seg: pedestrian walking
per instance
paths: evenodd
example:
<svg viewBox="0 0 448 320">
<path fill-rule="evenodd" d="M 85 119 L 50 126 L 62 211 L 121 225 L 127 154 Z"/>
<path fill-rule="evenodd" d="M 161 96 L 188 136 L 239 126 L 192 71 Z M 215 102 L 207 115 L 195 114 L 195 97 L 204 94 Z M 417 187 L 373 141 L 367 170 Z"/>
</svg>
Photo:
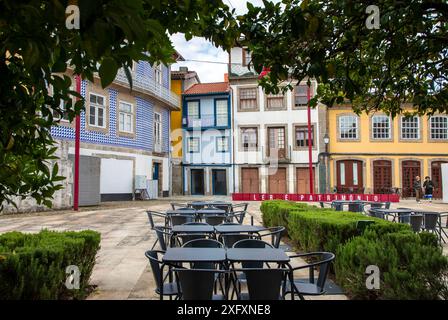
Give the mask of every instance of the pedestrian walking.
<svg viewBox="0 0 448 320">
<path fill-rule="evenodd" d="M 414 181 L 413 186 L 415 193 L 417 203 L 421 203 L 422 191 L 422 186 L 420 176 L 416 176 Z"/>
<path fill-rule="evenodd" d="M 425 193 L 425 199 L 429 200 L 429 202 L 432 202 L 433 192 L 434 188 L 434 184 L 430 178 L 429 176 L 426 176 L 424 181 L 423 186 Z"/>
</svg>

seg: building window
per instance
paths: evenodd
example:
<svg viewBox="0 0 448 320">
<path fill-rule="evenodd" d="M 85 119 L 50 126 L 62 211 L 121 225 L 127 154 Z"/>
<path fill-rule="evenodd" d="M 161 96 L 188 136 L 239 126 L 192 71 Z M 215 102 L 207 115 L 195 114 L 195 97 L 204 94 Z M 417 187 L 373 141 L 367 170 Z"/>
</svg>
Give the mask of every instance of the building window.
<svg viewBox="0 0 448 320">
<path fill-rule="evenodd" d="M 283 93 L 278 93 L 280 94 L 267 94 L 266 97 L 266 109 L 274 110 L 279 109 L 283 109 L 285 106 L 285 101 Z"/>
<path fill-rule="evenodd" d="M 154 79 L 156 83 L 161 85 L 162 83 L 162 65 L 160 64 L 155 64 L 154 67 Z"/>
<path fill-rule="evenodd" d="M 228 126 L 228 100 L 226 99 L 219 99 L 221 100 L 216 100 L 216 126 Z"/>
<path fill-rule="evenodd" d="M 156 146 L 160 146 L 161 145 L 162 137 L 161 138 L 162 133 L 162 129 L 161 114 L 157 113 L 154 113 L 154 143 Z"/>
<path fill-rule="evenodd" d="M 243 62 L 243 66 L 249 66 L 249 65 L 251 62 L 251 52 L 247 49 L 243 49 L 243 55 L 242 60 Z"/>
<path fill-rule="evenodd" d="M 253 87 L 255 88 L 240 88 L 239 91 L 239 105 L 241 110 L 256 110 L 258 105 L 257 100 L 257 93 L 258 87 Z"/>
<path fill-rule="evenodd" d="M 401 120 L 401 139 L 416 140 L 420 139 L 420 122 L 418 117 L 402 117 Z"/>
<path fill-rule="evenodd" d="M 199 102 L 197 101 L 188 101 L 187 104 L 187 109 L 188 119 L 191 120 L 198 119 L 200 118 L 199 109 Z"/>
<path fill-rule="evenodd" d="M 434 116 L 430 118 L 430 138 L 436 140 L 447 140 L 448 138 L 448 117 L 446 116 Z"/>
<path fill-rule="evenodd" d="M 296 108 L 307 107 L 308 105 L 308 86 L 306 85 L 299 85 L 295 87 L 294 92 L 294 107 Z"/>
<path fill-rule="evenodd" d="M 242 149 L 245 151 L 253 151 L 257 150 L 258 146 L 258 129 L 255 127 L 249 127 L 245 128 L 241 128 L 241 133 Z"/>
<path fill-rule="evenodd" d="M 228 152 L 229 148 L 229 141 L 228 137 L 222 136 L 223 137 L 218 137 L 216 138 L 217 148 L 217 152 Z"/>
<path fill-rule="evenodd" d="M 200 152 L 199 147 L 199 138 L 197 137 L 189 137 L 187 141 L 187 149 L 189 153 L 198 153 Z"/>
<path fill-rule="evenodd" d="M 63 122 L 68 122 L 69 120 L 68 112 L 65 110 L 68 108 L 66 108 L 68 101 L 61 99 L 60 98 L 60 102 L 59 106 L 60 112 L 53 110 L 53 118 L 56 120 L 65 121 Z M 72 109 L 74 109 L 74 105 L 76 101 L 75 101 L 71 95 L 72 94 L 67 94 L 70 96 L 69 101 L 73 102 L 72 103 Z M 76 91 L 73 89 L 75 88 L 71 86 L 69 89 L 69 91 Z M 51 87 L 51 90 L 53 90 L 53 87 Z M 62 112 L 62 117 L 61 115 Z"/>
<path fill-rule="evenodd" d="M 390 139 L 391 137 L 391 124 L 390 119 L 388 116 L 382 115 L 376 115 L 372 117 L 372 138 L 375 139 Z"/>
<path fill-rule="evenodd" d="M 133 133 L 133 123 L 134 119 L 133 110 L 133 105 L 129 103 L 121 101 L 119 103 L 119 131 L 129 133 Z"/>
<path fill-rule="evenodd" d="M 90 93 L 89 102 L 89 125 L 104 128 L 105 126 L 105 98 L 102 96 L 96 94 Z"/>
<path fill-rule="evenodd" d="M 306 126 L 297 126 L 295 129 L 295 146 L 298 148 L 302 148 L 307 147 L 309 146 L 308 131 L 308 127 Z M 311 126 L 311 146 L 314 146 L 314 126 Z"/>
<path fill-rule="evenodd" d="M 348 140 L 353 139 L 358 139 L 359 135 L 358 117 L 349 115 L 351 116 L 343 116 L 339 117 L 339 138 L 342 139 Z"/>
</svg>

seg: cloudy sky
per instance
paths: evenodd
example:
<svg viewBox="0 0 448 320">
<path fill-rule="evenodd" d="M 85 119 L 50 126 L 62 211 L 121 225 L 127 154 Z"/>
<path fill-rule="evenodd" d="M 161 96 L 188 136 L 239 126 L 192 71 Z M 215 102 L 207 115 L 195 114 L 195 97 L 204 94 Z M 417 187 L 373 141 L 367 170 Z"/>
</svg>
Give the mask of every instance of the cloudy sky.
<svg viewBox="0 0 448 320">
<path fill-rule="evenodd" d="M 207 41 L 203 38 L 194 38 L 187 42 L 182 34 L 174 34 L 171 38 L 176 49 L 187 61 L 176 63 L 172 66 L 172 70 L 178 70 L 180 66 L 187 66 L 189 69 L 197 72 L 202 83 L 203 82 L 220 82 L 224 80 L 224 75 L 227 71 L 228 54 Z M 262 6 L 262 0 L 223 0 L 230 8 L 235 8 L 237 14 L 244 14 L 247 10 L 246 3 L 250 2 L 255 5 Z M 204 62 L 188 61 L 189 60 L 210 61 L 208 62 Z M 209 63 L 211 62 L 221 62 L 219 63 Z"/>
</svg>

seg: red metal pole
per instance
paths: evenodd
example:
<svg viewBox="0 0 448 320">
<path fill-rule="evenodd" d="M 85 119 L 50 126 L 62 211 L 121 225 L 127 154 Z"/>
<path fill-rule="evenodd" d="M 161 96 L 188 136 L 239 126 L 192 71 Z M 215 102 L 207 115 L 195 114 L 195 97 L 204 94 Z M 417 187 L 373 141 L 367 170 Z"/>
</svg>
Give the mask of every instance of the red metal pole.
<svg viewBox="0 0 448 320">
<path fill-rule="evenodd" d="M 76 127 L 75 130 L 75 153 L 74 188 L 74 200 L 73 209 L 78 212 L 79 200 L 79 170 L 80 148 L 80 115 L 76 115 L 75 122 Z M 76 85 L 76 91 L 81 95 L 81 79 L 79 75 L 75 75 Z M 77 102 L 80 98 L 76 98 Z"/>
<path fill-rule="evenodd" d="M 309 162 L 309 166 L 310 186 L 310 194 L 314 194 L 314 186 L 312 158 L 312 141 L 311 136 L 312 132 L 311 127 L 311 112 L 310 103 L 311 95 L 310 86 L 308 86 L 307 93 L 308 104 L 307 108 L 308 136 L 308 146 Z"/>
</svg>

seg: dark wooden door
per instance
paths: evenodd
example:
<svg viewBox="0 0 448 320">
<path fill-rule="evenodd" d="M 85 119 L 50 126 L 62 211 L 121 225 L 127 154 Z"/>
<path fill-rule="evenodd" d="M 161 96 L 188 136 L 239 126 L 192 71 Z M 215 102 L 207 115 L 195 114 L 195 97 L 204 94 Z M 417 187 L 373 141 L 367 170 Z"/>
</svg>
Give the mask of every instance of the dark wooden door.
<svg viewBox="0 0 448 320">
<path fill-rule="evenodd" d="M 283 127 L 270 127 L 272 128 L 268 128 L 268 143 L 269 141 L 268 150 L 268 156 L 272 157 L 276 157 L 279 159 L 285 159 L 286 157 L 285 132 L 285 128 Z"/>
<path fill-rule="evenodd" d="M 356 160 L 341 160 L 337 162 L 337 193 L 364 193 L 363 178 L 363 165 L 362 161 Z"/>
<path fill-rule="evenodd" d="M 204 170 L 202 169 L 191 169 L 191 194 L 194 195 L 204 195 Z"/>
<path fill-rule="evenodd" d="M 258 168 L 242 168 L 241 171 L 242 189 L 242 193 L 259 193 L 259 179 Z"/>
<path fill-rule="evenodd" d="M 441 164 L 446 163 L 448 163 L 448 162 L 444 161 L 433 161 L 431 165 L 431 180 L 433 181 L 434 185 L 433 197 L 436 198 L 442 198 L 443 193 L 442 184 L 442 179 Z"/>
<path fill-rule="evenodd" d="M 297 184 L 296 188 L 296 192 L 299 194 L 309 194 L 310 192 L 310 185 L 309 168 L 297 168 L 296 171 L 296 184 Z M 315 183 L 315 171 L 313 167 L 313 180 Z"/>
<path fill-rule="evenodd" d="M 286 168 L 277 168 L 273 170 L 272 170 L 269 175 L 269 193 L 273 194 L 275 193 L 282 194 L 286 194 Z"/>
<path fill-rule="evenodd" d="M 373 185 L 375 194 L 386 194 L 391 192 L 392 184 L 392 165 L 391 161 L 385 160 L 377 160 L 373 162 Z"/>
<path fill-rule="evenodd" d="M 212 171 L 212 184 L 213 194 L 216 195 L 227 195 L 227 177 L 226 170 L 224 169 L 215 169 L 213 170 Z"/>
<path fill-rule="evenodd" d="M 416 176 L 420 176 L 421 178 L 421 173 L 420 162 L 416 161 L 412 161 L 408 160 L 410 161 L 403 161 L 402 164 L 402 196 L 406 198 L 407 197 L 414 197 L 416 196 L 415 191 L 413 187 L 413 182 Z"/>
</svg>

